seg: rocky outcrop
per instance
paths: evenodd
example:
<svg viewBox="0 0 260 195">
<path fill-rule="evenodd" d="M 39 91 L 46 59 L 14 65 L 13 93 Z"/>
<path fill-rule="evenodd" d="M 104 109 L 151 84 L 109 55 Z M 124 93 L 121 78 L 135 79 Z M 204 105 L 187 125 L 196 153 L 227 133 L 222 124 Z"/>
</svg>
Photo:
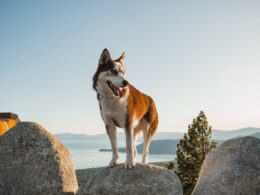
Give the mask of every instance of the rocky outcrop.
<svg viewBox="0 0 260 195">
<path fill-rule="evenodd" d="M 76 176 L 71 157 L 68 151 L 61 143 L 42 127 L 36 123 L 26 122 L 21 122 L 13 128 L 0 137 L 0 193 L 12 195 L 18 194 L 43 195 L 75 194 L 78 187 Z"/>
<path fill-rule="evenodd" d="M 225 142 L 208 154 L 202 166 L 198 180 L 193 192 L 192 195 L 234 195 L 241 194 L 260 195 L 260 139 L 253 137 L 243 137 L 241 138 L 233 139 Z"/>
<path fill-rule="evenodd" d="M 169 170 L 165 168 L 153 165 L 141 164 L 137 164 L 134 169 L 128 170 L 124 169 L 123 163 L 115 167 L 111 168 L 107 167 L 102 169 L 91 179 L 87 183 L 82 185 L 78 190 L 77 195 L 106 195 L 110 194 L 117 195 L 125 195 L 123 194 L 132 195 L 183 195 L 181 183 L 179 179 L 174 173 Z"/>
</svg>

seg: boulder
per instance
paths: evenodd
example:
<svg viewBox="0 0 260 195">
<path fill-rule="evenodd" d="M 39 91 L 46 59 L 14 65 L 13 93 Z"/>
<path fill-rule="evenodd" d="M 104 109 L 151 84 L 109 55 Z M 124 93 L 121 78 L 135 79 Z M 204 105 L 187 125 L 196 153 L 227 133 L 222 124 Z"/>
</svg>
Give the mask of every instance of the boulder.
<svg viewBox="0 0 260 195">
<path fill-rule="evenodd" d="M 87 183 L 83 184 L 78 190 L 77 195 L 107 195 L 111 194 L 116 195 L 172 195 L 183 195 L 182 185 L 178 177 L 171 171 L 165 168 L 154 165 L 142 164 L 137 164 L 133 169 L 129 170 L 124 169 L 123 163 L 119 165 L 113 168 L 106 167 L 100 170 L 93 178 L 89 179 Z"/>
<path fill-rule="evenodd" d="M 20 194 L 41 195 L 46 195 L 75 194 L 78 187 L 76 176 L 71 157 L 69 152 L 60 142 L 41 126 L 35 123 L 29 122 L 21 122 L 0 137 L 0 194 L 2 193 L 12 195 Z"/>
<path fill-rule="evenodd" d="M 253 137 L 243 137 L 240 138 L 229 140 L 223 143 L 207 155 L 201 169 L 197 183 L 193 191 L 192 195 L 234 195 L 241 194 L 260 195 L 260 139 Z"/>
</svg>

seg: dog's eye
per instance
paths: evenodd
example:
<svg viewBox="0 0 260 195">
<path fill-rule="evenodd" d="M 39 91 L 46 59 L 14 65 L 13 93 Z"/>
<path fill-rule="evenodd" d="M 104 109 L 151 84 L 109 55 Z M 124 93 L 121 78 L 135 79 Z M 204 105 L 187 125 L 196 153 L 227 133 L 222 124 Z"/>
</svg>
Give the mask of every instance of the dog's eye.
<svg viewBox="0 0 260 195">
<path fill-rule="evenodd" d="M 117 75 L 119 73 L 115 70 L 114 69 L 110 70 L 112 74 Z"/>
</svg>

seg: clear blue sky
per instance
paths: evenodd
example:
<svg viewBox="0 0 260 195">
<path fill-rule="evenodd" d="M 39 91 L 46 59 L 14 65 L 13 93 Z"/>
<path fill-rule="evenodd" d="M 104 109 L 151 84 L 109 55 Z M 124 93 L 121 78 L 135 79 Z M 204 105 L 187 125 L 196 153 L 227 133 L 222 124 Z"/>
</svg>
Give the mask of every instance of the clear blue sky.
<svg viewBox="0 0 260 195">
<path fill-rule="evenodd" d="M 214 1 L 65 1 L 61 0 L 31 1 L 14 1 L 2 0 L 0 6 L 0 111 L 11 111 L 17 113 L 22 120 L 39 122 L 53 133 L 70 132 L 92 134 L 105 132 L 103 123 L 101 119 L 95 93 L 92 89 L 92 76 L 95 72 L 101 51 L 106 47 L 110 50 L 112 57 L 117 58 L 124 50 L 127 54 L 125 63 L 128 81 L 144 92 L 152 96 L 156 102 L 160 118 L 159 131 L 185 131 L 188 125 L 200 110 L 204 110 L 213 128 L 220 129 L 233 129 L 250 126 L 260 127 L 260 1 L 226 1 L 222 0 Z"/>
</svg>

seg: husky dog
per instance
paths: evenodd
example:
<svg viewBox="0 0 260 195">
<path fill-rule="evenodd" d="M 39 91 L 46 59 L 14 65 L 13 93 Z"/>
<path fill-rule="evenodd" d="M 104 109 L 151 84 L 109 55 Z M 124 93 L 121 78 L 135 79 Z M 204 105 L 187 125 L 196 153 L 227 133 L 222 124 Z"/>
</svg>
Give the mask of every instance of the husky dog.
<svg viewBox="0 0 260 195">
<path fill-rule="evenodd" d="M 93 77 L 93 87 L 97 94 L 97 98 L 99 102 L 100 110 L 102 118 L 105 124 L 106 130 L 109 137 L 112 149 L 112 159 L 109 165 L 111 167 L 115 166 L 119 160 L 117 142 L 116 127 L 123 128 L 126 136 L 126 157 L 125 168 L 130 169 L 134 167 L 136 163 L 136 135 L 142 130 L 144 141 L 142 163 L 147 163 L 148 149 L 150 142 L 156 131 L 158 124 L 158 116 L 155 104 L 153 100 L 150 96 L 144 94 L 131 85 L 129 83 L 125 78 L 125 70 L 124 66 L 125 52 L 122 56 L 115 60 L 111 59 L 109 51 L 104 49 L 100 57 L 97 70 Z"/>
</svg>

